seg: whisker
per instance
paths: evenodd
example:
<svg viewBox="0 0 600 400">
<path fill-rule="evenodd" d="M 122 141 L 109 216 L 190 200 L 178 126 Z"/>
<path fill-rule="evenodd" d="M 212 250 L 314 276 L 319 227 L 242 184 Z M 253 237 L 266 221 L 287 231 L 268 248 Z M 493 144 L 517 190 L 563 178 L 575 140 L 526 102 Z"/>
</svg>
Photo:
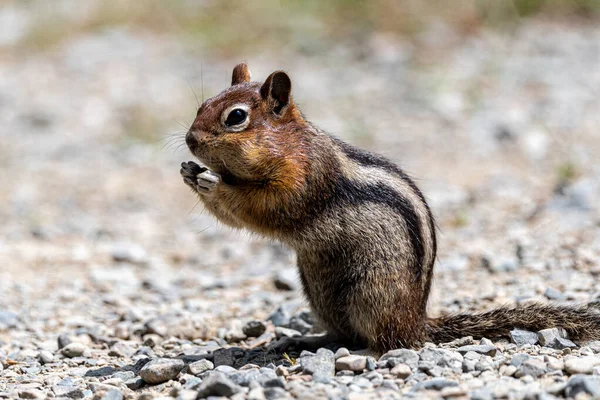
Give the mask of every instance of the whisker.
<svg viewBox="0 0 600 400">
<path fill-rule="evenodd" d="M 170 149 L 177 145 L 179 147 L 185 144 L 185 134 L 181 133 L 176 133 L 178 134 L 169 134 L 168 136 L 161 139 L 159 140 L 164 142 L 162 147 L 163 151 L 165 149 Z"/>
<path fill-rule="evenodd" d="M 202 102 L 204 102 L 204 92 L 203 75 L 203 64 L 201 61 L 201 92 Z"/>
<path fill-rule="evenodd" d="M 186 81 L 192 92 L 196 101 L 198 109 L 200 107 L 200 103 L 194 90 L 188 78 L 186 76 Z"/>
<path fill-rule="evenodd" d="M 176 119 L 175 122 L 187 132 L 189 129 L 189 124 L 185 124 L 185 123 L 180 121 Z"/>
<path fill-rule="evenodd" d="M 203 233 L 215 225 L 218 221 L 214 221 L 214 222 L 205 228 L 197 232 L 198 233 Z"/>
<path fill-rule="evenodd" d="M 181 132 L 181 133 L 166 134 L 161 138 L 156 140 L 156 142 L 163 142 L 163 148 L 164 148 L 178 142 L 184 142 L 185 140 L 185 133 Z"/>
<path fill-rule="evenodd" d="M 160 140 L 161 141 L 170 139 L 175 138 L 184 138 L 187 133 L 188 132 L 182 131 L 176 131 L 170 133 L 168 132 L 163 134 L 162 137 L 157 140 Z"/>
<path fill-rule="evenodd" d="M 194 210 L 198 205 L 198 203 L 199 205 L 201 201 L 199 198 L 198 200 L 192 208 L 188 213 L 187 215 L 189 216 Z"/>
</svg>

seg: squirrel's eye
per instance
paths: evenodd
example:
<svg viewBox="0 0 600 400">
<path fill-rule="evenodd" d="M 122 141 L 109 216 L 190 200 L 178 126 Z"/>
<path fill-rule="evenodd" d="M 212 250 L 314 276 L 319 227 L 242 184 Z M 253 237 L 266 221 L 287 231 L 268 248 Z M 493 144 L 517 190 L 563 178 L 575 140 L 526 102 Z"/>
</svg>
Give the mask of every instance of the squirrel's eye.
<svg viewBox="0 0 600 400">
<path fill-rule="evenodd" d="M 230 112 L 225 121 L 225 125 L 227 126 L 231 126 L 238 125 L 244 122 L 247 118 L 248 114 L 246 110 L 240 108 L 236 108 Z"/>
</svg>

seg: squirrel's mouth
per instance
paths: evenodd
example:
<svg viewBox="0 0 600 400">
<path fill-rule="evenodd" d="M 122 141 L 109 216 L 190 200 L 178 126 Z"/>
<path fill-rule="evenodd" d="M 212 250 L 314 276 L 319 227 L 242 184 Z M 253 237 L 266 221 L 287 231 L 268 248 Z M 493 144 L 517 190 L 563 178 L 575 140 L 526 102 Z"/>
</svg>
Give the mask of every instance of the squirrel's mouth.
<svg viewBox="0 0 600 400">
<path fill-rule="evenodd" d="M 194 157 L 196 157 L 200 163 L 211 169 L 211 170 L 220 175 L 224 182 L 232 184 L 236 182 L 242 181 L 234 175 L 226 166 L 225 162 L 213 158 L 209 156 L 196 147 L 195 149 L 190 149 Z"/>
</svg>

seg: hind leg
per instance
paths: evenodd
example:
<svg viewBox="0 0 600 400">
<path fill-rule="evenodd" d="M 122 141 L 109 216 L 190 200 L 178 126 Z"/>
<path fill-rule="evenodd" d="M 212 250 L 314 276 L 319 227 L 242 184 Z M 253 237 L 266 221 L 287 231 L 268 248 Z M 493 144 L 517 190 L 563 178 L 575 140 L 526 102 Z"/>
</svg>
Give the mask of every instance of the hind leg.
<svg viewBox="0 0 600 400">
<path fill-rule="evenodd" d="M 380 354 L 384 353 L 392 349 L 420 347 L 425 341 L 425 317 L 412 302 L 400 293 L 386 297 L 383 292 L 371 291 L 362 297 L 359 292 L 355 293 L 352 299 L 352 304 L 349 308 L 349 321 L 353 330 L 366 339 L 369 348 Z"/>
</svg>

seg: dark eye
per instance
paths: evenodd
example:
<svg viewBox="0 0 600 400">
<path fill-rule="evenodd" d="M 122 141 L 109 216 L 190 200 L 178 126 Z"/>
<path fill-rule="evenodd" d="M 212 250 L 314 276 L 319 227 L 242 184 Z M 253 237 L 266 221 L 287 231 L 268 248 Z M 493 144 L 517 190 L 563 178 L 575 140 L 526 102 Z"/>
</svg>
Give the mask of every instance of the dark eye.
<svg viewBox="0 0 600 400">
<path fill-rule="evenodd" d="M 225 124 L 227 126 L 233 126 L 238 125 L 244 122 L 246 119 L 248 115 L 247 111 L 244 110 L 240 108 L 239 108 L 232 110 L 227 117 Z"/>
</svg>

